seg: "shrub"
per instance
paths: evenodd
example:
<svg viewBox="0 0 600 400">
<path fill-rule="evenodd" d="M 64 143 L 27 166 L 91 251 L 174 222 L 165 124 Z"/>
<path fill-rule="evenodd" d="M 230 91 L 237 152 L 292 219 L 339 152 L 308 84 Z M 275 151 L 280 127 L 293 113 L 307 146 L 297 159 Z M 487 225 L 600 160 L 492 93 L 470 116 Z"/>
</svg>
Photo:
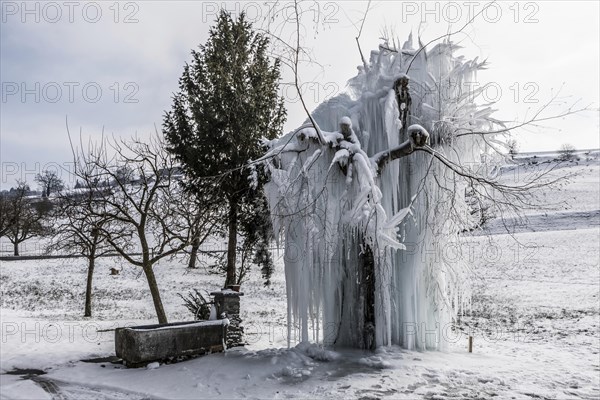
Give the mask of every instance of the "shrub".
<svg viewBox="0 0 600 400">
<path fill-rule="evenodd" d="M 182 294 L 178 294 L 184 302 L 184 306 L 194 315 L 195 320 L 207 320 L 210 318 L 211 308 L 212 302 L 207 301 L 205 297 L 196 289 L 192 292 L 188 292 L 188 295 L 184 297 Z"/>
</svg>

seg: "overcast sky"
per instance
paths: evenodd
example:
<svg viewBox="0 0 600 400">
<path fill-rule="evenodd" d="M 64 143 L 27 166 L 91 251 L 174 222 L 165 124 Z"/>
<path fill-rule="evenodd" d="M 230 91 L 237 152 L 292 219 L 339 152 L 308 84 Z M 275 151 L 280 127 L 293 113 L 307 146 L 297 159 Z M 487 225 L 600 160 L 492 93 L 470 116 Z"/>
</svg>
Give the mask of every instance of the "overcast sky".
<svg viewBox="0 0 600 400">
<path fill-rule="evenodd" d="M 98 137 L 104 131 L 118 136 L 145 135 L 161 127 L 164 111 L 170 108 L 171 98 L 191 49 L 206 41 L 208 29 L 222 5 L 236 15 L 244 9 L 256 26 L 264 26 L 266 17 L 273 16 L 273 2 L 248 2 L 139 1 L 135 2 L 38 2 L 2 1 L 1 44 L 1 129 L 2 189 L 12 186 L 17 178 L 27 180 L 31 185 L 36 172 L 61 165 L 68 167 L 70 152 L 65 123 L 67 117 L 71 134 Z M 599 103 L 599 51 L 600 43 L 599 2 L 595 1 L 501 2 L 490 7 L 462 32 L 453 37 L 463 46 L 461 53 L 468 57 L 486 58 L 491 65 L 480 77 L 481 85 L 492 82 L 487 97 L 497 101 L 498 119 L 521 120 L 534 112 L 560 88 L 563 104 L 549 109 L 546 115 L 559 113 L 575 102 L 597 108 Z M 302 4 L 306 11 L 303 32 L 304 43 L 318 64 L 303 64 L 300 72 L 309 108 L 345 89 L 346 81 L 355 75 L 360 59 L 355 39 L 368 2 L 324 2 Z M 409 2 L 373 1 L 366 19 L 360 41 L 364 53 L 377 48 L 383 31 L 392 32 L 403 42 L 411 31 L 425 42 L 446 32 L 460 29 L 475 14 L 482 10 L 488 2 Z M 541 129 L 518 132 L 516 137 L 522 150 L 554 150 L 566 142 L 581 148 L 600 148 L 598 112 L 589 112 L 546 123 Z M 288 114 L 287 131 L 297 126 L 306 118 L 291 87 L 282 86 L 282 92 L 287 100 Z M 283 1 L 276 8 L 288 12 L 292 3 Z M 284 71 L 284 81 L 290 81 L 289 71 Z M 277 14 L 274 21 L 281 21 L 285 14 Z"/>
</svg>

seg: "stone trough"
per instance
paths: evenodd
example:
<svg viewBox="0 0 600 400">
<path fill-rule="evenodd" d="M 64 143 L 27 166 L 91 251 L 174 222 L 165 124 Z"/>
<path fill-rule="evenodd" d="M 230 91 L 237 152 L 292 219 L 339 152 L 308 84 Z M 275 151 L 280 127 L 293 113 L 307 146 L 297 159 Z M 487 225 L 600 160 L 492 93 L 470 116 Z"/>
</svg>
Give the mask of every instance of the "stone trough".
<svg viewBox="0 0 600 400">
<path fill-rule="evenodd" d="M 218 320 L 182 322 L 118 328 L 115 332 L 115 343 L 116 355 L 123 360 L 125 365 L 129 367 L 137 367 L 144 366 L 151 362 L 171 359 L 183 356 L 190 356 L 223 351 L 227 335 L 227 330 L 229 323 L 228 318 Z"/>
</svg>

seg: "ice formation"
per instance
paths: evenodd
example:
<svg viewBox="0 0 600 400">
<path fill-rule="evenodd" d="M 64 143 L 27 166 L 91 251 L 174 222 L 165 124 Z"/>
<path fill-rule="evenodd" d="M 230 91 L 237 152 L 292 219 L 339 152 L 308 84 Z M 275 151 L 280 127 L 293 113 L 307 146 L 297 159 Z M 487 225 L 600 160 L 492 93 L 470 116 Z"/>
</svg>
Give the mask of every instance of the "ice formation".
<svg viewBox="0 0 600 400">
<path fill-rule="evenodd" d="M 482 131 L 492 126 L 491 109 L 476 106 L 472 82 L 483 63 L 454 56 L 455 46 L 449 42 L 440 43 L 427 52 L 414 50 L 410 41 L 400 51 L 374 50 L 367 67 L 359 67 L 358 75 L 349 81 L 350 91 L 320 105 L 312 115 L 322 135 L 309 123 L 268 144 L 269 150 L 262 160 L 271 178 L 265 188 L 276 233 L 283 242 L 288 309 L 288 338 L 340 346 L 367 348 L 397 344 L 409 349 L 439 349 L 444 347 L 444 337 L 451 333 L 449 324 L 465 302 L 465 257 L 456 257 L 458 234 L 470 216 L 464 199 L 465 187 L 455 175 L 426 152 L 418 151 L 388 163 L 379 171 L 375 161 L 377 154 L 407 141 L 410 129 L 403 129 L 399 91 L 394 85 L 401 77 L 409 81 L 410 109 L 405 121 L 415 131 L 428 132 L 430 148 L 461 164 L 479 162 L 484 145 L 480 135 L 456 136 L 457 132 Z"/>
</svg>

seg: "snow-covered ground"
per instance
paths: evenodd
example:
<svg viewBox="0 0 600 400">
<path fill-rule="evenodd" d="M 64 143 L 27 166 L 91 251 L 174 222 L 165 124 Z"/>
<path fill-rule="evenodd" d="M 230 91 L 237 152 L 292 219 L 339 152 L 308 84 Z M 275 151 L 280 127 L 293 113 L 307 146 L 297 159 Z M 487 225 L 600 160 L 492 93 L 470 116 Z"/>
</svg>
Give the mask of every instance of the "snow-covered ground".
<svg viewBox="0 0 600 400">
<path fill-rule="evenodd" d="M 509 235 L 498 221 L 491 221 L 486 235 L 465 239 L 462 256 L 469 257 L 474 282 L 472 311 L 459 322 L 460 330 L 445 329 L 446 352 L 413 352 L 394 347 L 372 352 L 338 349 L 325 350 L 315 345 L 301 345 L 287 350 L 285 286 L 281 263 L 269 289 L 264 287 L 258 270 L 243 284 L 242 311 L 248 346 L 150 369 L 126 369 L 107 360 L 83 361 L 114 355 L 113 331 L 102 331 L 118 326 L 155 322 L 152 303 L 142 272 L 116 258 L 102 258 L 95 274 L 94 318 L 82 319 L 86 261 L 80 259 L 1 262 L 0 283 L 2 288 L 0 356 L 0 398 L 122 399 L 161 398 L 351 398 L 444 399 L 448 398 L 553 399 L 600 399 L 600 163 L 584 159 L 561 166 L 562 172 L 573 172 L 577 175 L 559 191 L 546 192 L 547 199 L 562 205 L 550 211 L 527 211 L 529 222 Z M 187 270 L 183 261 L 173 260 L 158 264 L 156 271 L 167 313 L 172 322 L 190 318 L 177 294 L 196 288 L 208 292 L 219 288 L 223 278 L 207 274 L 205 269 Z M 6 374 L 17 369 L 42 369 L 46 374 L 25 376 Z M 467 336 L 474 336 L 474 353 L 467 353 Z M 121 269 L 120 275 L 110 275 L 109 268 Z M 518 168 L 541 168 L 538 164 Z"/>
</svg>

